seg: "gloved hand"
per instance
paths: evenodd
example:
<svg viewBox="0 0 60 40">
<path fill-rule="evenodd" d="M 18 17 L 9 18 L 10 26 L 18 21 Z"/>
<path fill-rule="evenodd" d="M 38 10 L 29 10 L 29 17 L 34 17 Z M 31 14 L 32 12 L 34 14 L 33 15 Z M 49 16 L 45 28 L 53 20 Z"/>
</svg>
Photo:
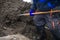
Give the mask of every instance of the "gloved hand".
<svg viewBox="0 0 60 40">
<path fill-rule="evenodd" d="M 35 12 L 35 10 L 31 9 L 30 12 L 30 16 L 34 16 L 34 14 L 31 14 Z"/>
</svg>

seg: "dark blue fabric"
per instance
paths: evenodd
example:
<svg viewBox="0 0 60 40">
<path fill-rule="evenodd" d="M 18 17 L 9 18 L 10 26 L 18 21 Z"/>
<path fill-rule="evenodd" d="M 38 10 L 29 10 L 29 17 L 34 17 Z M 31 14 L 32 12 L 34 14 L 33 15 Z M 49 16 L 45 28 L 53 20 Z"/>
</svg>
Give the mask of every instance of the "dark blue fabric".
<svg viewBox="0 0 60 40">
<path fill-rule="evenodd" d="M 35 9 L 37 9 L 41 11 L 44 11 L 52 9 L 56 7 L 56 6 L 60 6 L 60 0 L 33 0 L 33 3 L 31 9 L 37 10 Z"/>
<path fill-rule="evenodd" d="M 37 9 L 38 9 L 39 11 L 48 11 L 58 6 L 60 6 L 60 2 L 58 2 L 59 0 L 57 0 L 57 3 L 56 0 L 33 0 L 33 3 L 30 11 L 30 15 L 32 15 L 33 16 L 33 14 L 32 13 Z M 36 16 L 34 16 L 33 20 L 35 25 L 35 24 L 38 31 L 39 31 L 44 29 L 44 26 L 47 22 L 50 22 L 48 21 L 48 17 L 46 15 L 36 15 Z M 59 34 L 59 32 L 57 32 L 56 33 L 54 32 L 55 30 L 53 30 L 53 32 L 51 31 L 52 32 L 53 36 L 57 37 L 58 40 L 58 36 L 60 36 L 60 35 L 57 35 L 57 34 Z M 50 29 L 51 30 L 51 29 Z M 57 36 L 56 35 L 57 35 Z M 60 37 L 59 38 L 60 38 Z"/>
<path fill-rule="evenodd" d="M 31 9 L 36 10 L 37 9 L 36 4 L 37 4 L 37 0 L 33 0 L 33 3 Z"/>
<path fill-rule="evenodd" d="M 55 5 L 50 2 L 47 3 L 48 7 L 50 7 L 51 9 L 55 8 Z"/>
<path fill-rule="evenodd" d="M 58 16 L 59 14 L 57 13 L 56 16 L 53 17 L 54 18 L 55 26 L 57 26 L 55 29 L 52 28 L 52 25 L 50 25 L 50 23 L 49 23 L 52 20 L 49 18 L 49 15 L 36 15 L 36 16 L 34 16 L 33 20 L 35 25 L 35 24 L 38 32 L 40 32 L 41 30 L 44 30 L 44 26 L 45 26 L 45 24 L 47 24 L 47 23 L 49 24 L 48 27 L 49 27 L 50 31 L 52 33 L 53 37 L 57 40 L 59 39 L 60 40 L 60 25 L 58 27 L 57 22 L 60 19 L 60 17 L 55 17 Z M 43 35 L 44 35 L 44 32 Z M 58 14 L 58 15 L 57 14 Z M 51 28 L 50 27 L 51 27 Z M 51 28 L 52 28 L 52 29 Z"/>
<path fill-rule="evenodd" d="M 41 2 L 46 2 L 46 0 L 39 0 L 39 2 L 40 2 L 43 3 Z"/>
<path fill-rule="evenodd" d="M 38 0 L 38 2 L 35 4 L 38 6 L 36 6 L 38 10 L 43 11 L 47 11 L 51 9 L 55 8 L 55 4 L 48 0 L 46 0 L 42 2 L 40 2 L 40 0 Z M 53 0 L 53 2 L 54 2 L 54 1 Z"/>
<path fill-rule="evenodd" d="M 59 34 L 57 34 L 54 30 L 50 30 L 50 31 L 55 39 L 56 40 L 60 40 Z"/>
<path fill-rule="evenodd" d="M 60 0 L 49 0 L 50 3 L 51 1 L 51 3 L 56 5 L 54 6 L 60 6 Z"/>
<path fill-rule="evenodd" d="M 35 25 L 41 28 L 42 28 L 42 26 L 46 24 L 45 17 L 47 16 L 43 15 L 37 15 L 35 16 L 34 16 L 33 20 Z"/>
</svg>

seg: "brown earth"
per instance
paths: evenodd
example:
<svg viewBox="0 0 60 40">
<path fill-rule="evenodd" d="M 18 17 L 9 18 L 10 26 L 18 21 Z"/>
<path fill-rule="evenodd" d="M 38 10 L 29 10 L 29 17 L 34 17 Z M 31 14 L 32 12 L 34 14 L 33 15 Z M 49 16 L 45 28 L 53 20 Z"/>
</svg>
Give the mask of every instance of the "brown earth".
<svg viewBox="0 0 60 40">
<path fill-rule="evenodd" d="M 39 37 L 41 35 L 37 36 L 39 35 L 36 33 L 35 34 L 36 29 L 33 23 L 32 18 L 34 17 L 26 16 L 27 17 L 23 16 L 20 17 L 17 15 L 22 14 L 26 12 L 29 12 L 30 6 L 32 4 L 24 2 L 20 0 L 0 0 L 0 37 L 14 34 L 19 34 L 17 33 L 22 34 L 27 37 L 28 37 L 33 40 L 36 40 L 36 37 Z M 46 30 L 48 38 L 47 36 L 47 40 L 51 40 L 51 38 L 49 34 L 50 32 L 47 30 Z"/>
</svg>

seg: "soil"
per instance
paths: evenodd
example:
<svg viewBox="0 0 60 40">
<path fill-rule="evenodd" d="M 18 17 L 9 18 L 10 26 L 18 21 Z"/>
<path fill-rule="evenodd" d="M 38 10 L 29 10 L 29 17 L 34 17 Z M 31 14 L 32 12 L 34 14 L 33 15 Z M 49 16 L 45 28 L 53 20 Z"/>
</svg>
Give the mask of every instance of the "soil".
<svg viewBox="0 0 60 40">
<path fill-rule="evenodd" d="M 36 39 L 40 37 L 41 36 L 36 33 L 36 29 L 33 23 L 32 18 L 34 17 L 26 16 L 21 16 L 21 17 L 17 15 L 22 14 L 26 12 L 30 12 L 29 11 L 31 4 L 29 3 L 24 2 L 21 0 L 0 0 L 0 37 L 1 37 L 9 35 L 18 34 L 18 33 L 23 35 L 33 40 L 38 40 Z M 52 34 L 47 30 L 46 30 L 48 38 L 47 39 L 47 40 L 51 40 L 52 39 L 51 35 L 48 34 Z"/>
</svg>

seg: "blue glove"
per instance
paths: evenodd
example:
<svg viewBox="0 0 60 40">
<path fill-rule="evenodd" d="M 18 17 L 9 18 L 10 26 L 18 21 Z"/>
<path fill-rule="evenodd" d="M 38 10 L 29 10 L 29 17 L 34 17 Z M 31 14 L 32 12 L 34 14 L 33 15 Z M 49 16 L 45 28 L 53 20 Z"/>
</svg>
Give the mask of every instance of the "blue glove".
<svg viewBox="0 0 60 40">
<path fill-rule="evenodd" d="M 35 10 L 31 9 L 30 12 L 30 16 L 34 16 L 34 14 L 31 14 L 35 12 Z"/>
</svg>

